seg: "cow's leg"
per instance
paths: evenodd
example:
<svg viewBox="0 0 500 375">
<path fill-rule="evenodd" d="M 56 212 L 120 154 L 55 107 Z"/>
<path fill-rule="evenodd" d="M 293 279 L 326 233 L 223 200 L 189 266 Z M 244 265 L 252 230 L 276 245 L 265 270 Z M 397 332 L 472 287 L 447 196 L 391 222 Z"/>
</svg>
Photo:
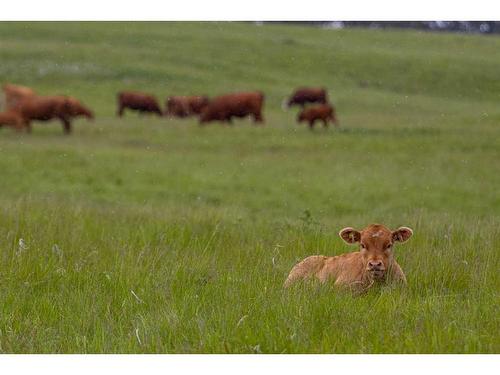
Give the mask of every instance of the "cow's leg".
<svg viewBox="0 0 500 375">
<path fill-rule="evenodd" d="M 328 120 L 329 119 L 325 118 L 323 120 L 323 125 L 325 129 L 328 128 Z"/>
<path fill-rule="evenodd" d="M 309 129 L 312 131 L 314 127 L 315 120 L 310 120 L 309 123 Z"/>
<path fill-rule="evenodd" d="M 253 115 L 254 119 L 255 124 L 256 123 L 260 123 L 263 124 L 264 120 L 263 119 L 262 113 L 260 111 L 258 112 Z"/>
<path fill-rule="evenodd" d="M 62 118 L 61 120 L 63 124 L 63 128 L 64 132 L 66 135 L 70 134 L 72 129 L 71 128 L 71 124 L 69 120 L 65 118 Z"/>
<path fill-rule="evenodd" d="M 15 130 L 18 132 L 22 132 L 24 130 L 25 126 L 25 125 L 22 121 L 20 122 L 16 122 L 14 126 Z"/>
<path fill-rule="evenodd" d="M 225 116 L 225 120 L 228 124 L 229 125 L 233 126 L 231 125 L 233 125 L 232 116 Z"/>
<path fill-rule="evenodd" d="M 119 106 L 118 113 L 117 113 L 119 117 L 122 117 L 124 113 L 124 109 L 123 105 L 120 104 Z"/>
<path fill-rule="evenodd" d="M 25 120 L 23 124 L 23 126 L 26 130 L 27 133 L 31 133 L 32 132 L 32 128 L 31 123 L 29 120 Z"/>
</svg>

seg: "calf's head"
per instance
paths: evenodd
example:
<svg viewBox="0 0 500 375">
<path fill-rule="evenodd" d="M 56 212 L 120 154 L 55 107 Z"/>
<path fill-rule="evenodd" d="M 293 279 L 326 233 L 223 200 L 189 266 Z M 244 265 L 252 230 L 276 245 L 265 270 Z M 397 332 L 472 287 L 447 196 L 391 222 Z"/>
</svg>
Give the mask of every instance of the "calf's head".
<svg viewBox="0 0 500 375">
<path fill-rule="evenodd" d="M 339 235 L 346 243 L 351 244 L 359 243 L 360 250 L 366 271 L 370 273 L 374 279 L 384 279 L 387 270 L 392 263 L 394 258 L 393 249 L 393 245 L 397 242 L 405 242 L 411 237 L 413 233 L 411 229 L 407 227 L 401 227 L 394 231 L 389 230 L 387 227 L 377 224 L 373 224 L 360 231 L 358 231 L 350 227 L 345 228 L 340 231 Z"/>
</svg>

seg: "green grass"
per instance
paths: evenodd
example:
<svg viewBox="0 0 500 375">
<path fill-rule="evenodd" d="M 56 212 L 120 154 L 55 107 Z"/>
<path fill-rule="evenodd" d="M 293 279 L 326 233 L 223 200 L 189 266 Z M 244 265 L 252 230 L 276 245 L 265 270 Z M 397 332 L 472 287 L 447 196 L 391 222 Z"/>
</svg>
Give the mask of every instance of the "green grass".
<svg viewBox="0 0 500 375">
<path fill-rule="evenodd" d="M 293 26 L 225 23 L 0 23 L 0 81 L 29 85 L 42 94 L 72 94 L 96 110 L 96 122 L 76 121 L 74 135 L 63 136 L 60 123 L 35 124 L 31 136 L 0 128 L 0 352 L 9 353 L 499 353 L 500 175 L 500 82 L 498 75 L 500 39 L 496 37 L 422 33 L 411 31 L 326 30 Z M 352 250 L 336 234 L 345 226 L 361 227 L 377 221 L 394 228 L 402 224 L 414 228 L 414 237 L 395 251 L 410 283 L 406 289 L 381 288 L 359 298 L 333 290 L 331 286 L 303 285 L 284 291 L 281 286 L 294 262 L 312 254 L 333 255 Z M 162 101 L 170 94 L 214 94 L 258 88 L 266 93 L 265 127 L 254 127 L 244 119 L 229 127 L 215 124 L 201 129 L 194 120 L 170 120 L 127 114 L 122 121 L 116 118 L 115 94 L 124 88 L 154 92 Z M 295 124 L 295 111 L 281 112 L 280 101 L 298 85 L 325 85 L 337 107 L 341 130 L 310 130 Z"/>
</svg>

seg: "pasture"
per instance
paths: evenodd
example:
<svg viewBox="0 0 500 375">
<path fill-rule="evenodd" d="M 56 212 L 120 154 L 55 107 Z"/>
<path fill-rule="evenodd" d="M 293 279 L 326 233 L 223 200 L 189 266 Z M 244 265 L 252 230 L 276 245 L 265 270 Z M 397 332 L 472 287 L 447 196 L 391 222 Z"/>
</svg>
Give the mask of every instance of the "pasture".
<svg viewBox="0 0 500 375">
<path fill-rule="evenodd" d="M 499 37 L 386 30 L 328 30 L 288 25 L 237 23 L 0 23 L 0 81 L 28 85 L 42 94 L 71 94 L 96 111 L 96 121 L 75 120 L 73 135 L 64 136 L 59 122 L 33 123 L 33 134 L 22 134 L 0 128 L 0 353 L 498 353 L 500 349 L 499 320 L 500 182 L 500 41 Z M 311 283 L 284 290 L 282 284 L 295 262 L 311 254 L 333 255 L 353 250 L 338 237 L 339 230 L 348 225 L 360 229 L 377 221 L 394 229 L 402 225 L 412 227 L 415 236 L 396 248 L 396 257 L 408 279 L 408 288 L 378 288 L 359 298 Z M 214 124 L 199 128 L 196 119 L 176 120 L 126 113 L 123 119 L 116 118 L 116 93 L 126 88 L 155 93 L 163 106 L 167 95 L 216 94 L 245 90 L 261 90 L 267 95 L 264 107 L 265 126 L 253 126 L 250 120 L 236 120 L 234 126 Z M 281 111 L 281 100 L 301 85 L 326 86 L 339 115 L 340 129 L 308 128 L 295 122 L 297 110 Z"/>
</svg>

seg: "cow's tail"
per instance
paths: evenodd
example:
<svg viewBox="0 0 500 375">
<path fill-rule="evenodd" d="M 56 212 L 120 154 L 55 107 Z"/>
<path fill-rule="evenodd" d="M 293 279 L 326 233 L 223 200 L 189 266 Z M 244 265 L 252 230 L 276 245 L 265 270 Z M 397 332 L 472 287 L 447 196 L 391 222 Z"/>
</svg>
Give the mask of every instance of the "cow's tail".
<svg viewBox="0 0 500 375">
<path fill-rule="evenodd" d="M 296 281 L 309 278 L 313 276 L 319 272 L 324 266 L 326 257 L 320 255 L 318 256 L 310 256 L 295 265 L 290 272 L 284 284 L 284 288 L 288 287 Z"/>
</svg>

